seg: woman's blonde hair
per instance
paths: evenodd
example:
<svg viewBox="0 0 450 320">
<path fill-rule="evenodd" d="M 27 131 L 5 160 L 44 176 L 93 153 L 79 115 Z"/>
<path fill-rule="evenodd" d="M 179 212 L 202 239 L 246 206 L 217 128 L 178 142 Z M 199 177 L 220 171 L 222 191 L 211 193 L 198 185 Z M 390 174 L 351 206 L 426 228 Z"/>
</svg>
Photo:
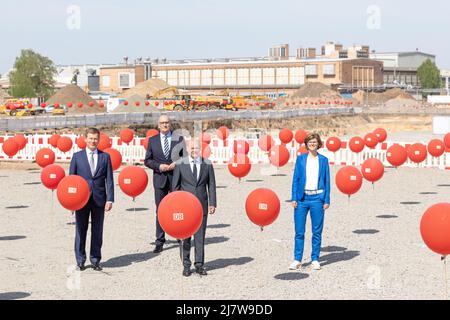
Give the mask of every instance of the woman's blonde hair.
<svg viewBox="0 0 450 320">
<path fill-rule="evenodd" d="M 315 133 L 311 133 L 307 135 L 304 141 L 306 150 L 310 150 L 308 148 L 308 142 L 311 140 L 316 139 L 318 142 L 318 149 L 322 148 L 323 144 L 322 140 L 321 139 L 319 134 Z"/>
</svg>

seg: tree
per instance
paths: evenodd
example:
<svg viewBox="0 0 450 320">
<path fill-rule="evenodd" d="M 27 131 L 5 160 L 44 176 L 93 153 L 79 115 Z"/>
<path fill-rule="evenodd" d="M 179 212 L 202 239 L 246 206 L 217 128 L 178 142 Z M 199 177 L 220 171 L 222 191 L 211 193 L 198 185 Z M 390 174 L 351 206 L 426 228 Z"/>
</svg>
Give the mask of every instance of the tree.
<svg viewBox="0 0 450 320">
<path fill-rule="evenodd" d="M 55 83 L 54 77 L 57 73 L 56 67 L 50 59 L 39 54 L 30 49 L 21 50 L 21 55 L 16 58 L 13 70 L 9 73 L 10 83 L 10 95 L 15 98 L 28 97 L 42 97 L 46 99 L 53 95 Z"/>
<path fill-rule="evenodd" d="M 429 59 L 428 59 L 418 68 L 417 73 L 419 80 L 423 89 L 434 89 L 441 88 L 442 84 L 442 79 L 440 73 L 440 71 L 435 64 Z"/>
</svg>

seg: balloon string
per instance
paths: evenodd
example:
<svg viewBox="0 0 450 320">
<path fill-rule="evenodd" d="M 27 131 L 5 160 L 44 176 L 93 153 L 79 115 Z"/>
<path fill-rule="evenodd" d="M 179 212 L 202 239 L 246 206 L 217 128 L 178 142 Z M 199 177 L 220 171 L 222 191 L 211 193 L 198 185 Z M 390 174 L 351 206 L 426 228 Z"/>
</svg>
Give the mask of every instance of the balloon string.
<svg viewBox="0 0 450 320">
<path fill-rule="evenodd" d="M 445 288 L 445 300 L 448 300 L 448 280 L 447 273 L 446 260 L 446 256 L 443 256 L 442 259 L 444 262 L 444 272 Z"/>
</svg>

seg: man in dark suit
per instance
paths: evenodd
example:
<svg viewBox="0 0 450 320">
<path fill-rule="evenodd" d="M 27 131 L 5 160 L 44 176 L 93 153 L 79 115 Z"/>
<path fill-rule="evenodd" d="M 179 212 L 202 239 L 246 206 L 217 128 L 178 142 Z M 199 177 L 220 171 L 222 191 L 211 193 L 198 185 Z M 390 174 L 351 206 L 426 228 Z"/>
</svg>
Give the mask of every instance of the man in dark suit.
<svg viewBox="0 0 450 320">
<path fill-rule="evenodd" d="M 76 175 L 80 176 L 86 180 L 89 186 L 91 192 L 89 200 L 85 207 L 80 210 L 76 211 L 76 222 L 75 253 L 78 270 L 82 271 L 85 270 L 86 253 L 85 250 L 86 239 L 89 223 L 89 217 L 91 217 L 91 237 L 90 260 L 95 271 L 101 271 L 100 263 L 101 259 L 101 250 L 103 238 L 103 233 L 104 213 L 111 211 L 114 200 L 114 188 L 113 173 L 110 155 L 97 149 L 100 136 L 99 130 L 95 128 L 89 128 L 86 134 L 86 149 L 78 152 L 73 155 L 70 165 L 70 175 Z"/>
<path fill-rule="evenodd" d="M 161 133 L 149 139 L 144 165 L 153 170 L 153 182 L 155 197 L 156 213 L 162 200 L 171 190 L 173 171 L 176 165 L 175 162 L 183 156 L 183 151 L 185 147 L 184 137 L 173 135 L 170 119 L 167 115 L 163 115 L 159 118 L 158 127 Z M 163 246 L 165 242 L 165 233 L 160 225 L 156 215 L 156 237 L 154 253 L 159 253 L 163 250 Z"/>
<path fill-rule="evenodd" d="M 198 198 L 202 205 L 203 211 L 203 217 L 202 224 L 194 236 L 195 256 L 195 264 L 196 273 L 203 275 L 207 275 L 204 265 L 204 243 L 208 214 L 214 214 L 216 209 L 216 186 L 214 170 L 210 161 L 201 157 L 199 143 L 190 140 L 189 147 L 190 156 L 178 161 L 174 171 L 172 186 L 173 191 L 181 190 L 189 192 L 193 194 Z M 183 275 L 187 277 L 191 275 L 190 267 L 191 267 L 190 253 L 191 245 L 191 238 L 182 240 L 181 246 L 183 265 Z"/>
</svg>

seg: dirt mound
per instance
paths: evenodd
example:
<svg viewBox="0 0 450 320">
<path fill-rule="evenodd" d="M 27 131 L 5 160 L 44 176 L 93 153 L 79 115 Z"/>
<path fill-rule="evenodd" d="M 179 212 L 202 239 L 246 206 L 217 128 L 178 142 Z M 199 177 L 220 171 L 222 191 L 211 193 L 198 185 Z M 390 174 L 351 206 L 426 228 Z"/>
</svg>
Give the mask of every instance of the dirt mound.
<svg viewBox="0 0 450 320">
<path fill-rule="evenodd" d="M 148 112 L 157 112 L 161 111 L 154 106 L 150 105 L 149 106 L 145 105 L 146 99 L 143 97 L 139 95 L 133 95 L 126 99 L 127 104 L 125 104 L 125 101 L 123 102 L 112 111 L 114 113 L 119 113 L 123 112 L 127 113 Z M 136 102 L 140 103 L 138 104 L 140 105 L 136 105 Z"/>
<path fill-rule="evenodd" d="M 331 99 L 333 100 L 338 99 L 342 99 L 341 95 L 336 91 L 331 89 L 331 87 L 321 83 L 306 83 L 299 89 L 294 92 L 289 98 L 312 98 Z"/>
<path fill-rule="evenodd" d="M 361 104 L 366 104 L 364 103 L 373 104 L 383 104 L 393 99 L 406 99 L 415 101 L 414 97 L 409 94 L 398 88 L 394 88 L 381 93 L 371 93 L 367 94 L 362 91 L 359 91 L 354 94 L 353 97 L 355 99 Z"/>
<path fill-rule="evenodd" d="M 46 102 L 47 105 L 52 105 L 56 103 L 63 105 L 68 105 L 66 104 L 71 103 L 74 105 L 68 109 L 69 114 L 79 114 L 98 113 L 102 113 L 106 112 L 106 107 L 101 108 L 98 103 L 79 87 L 77 85 L 71 84 L 61 89 L 49 99 Z M 80 108 L 76 105 L 81 102 L 84 106 Z M 90 101 L 95 104 L 91 107 L 89 105 Z"/>
<path fill-rule="evenodd" d="M 145 81 L 126 91 L 119 97 L 128 99 L 130 97 L 137 95 L 141 96 L 145 98 L 155 97 L 155 95 L 158 95 L 158 98 L 170 98 L 174 96 L 174 95 L 178 93 L 177 89 L 171 86 L 166 82 L 160 79 L 150 79 Z"/>
</svg>

